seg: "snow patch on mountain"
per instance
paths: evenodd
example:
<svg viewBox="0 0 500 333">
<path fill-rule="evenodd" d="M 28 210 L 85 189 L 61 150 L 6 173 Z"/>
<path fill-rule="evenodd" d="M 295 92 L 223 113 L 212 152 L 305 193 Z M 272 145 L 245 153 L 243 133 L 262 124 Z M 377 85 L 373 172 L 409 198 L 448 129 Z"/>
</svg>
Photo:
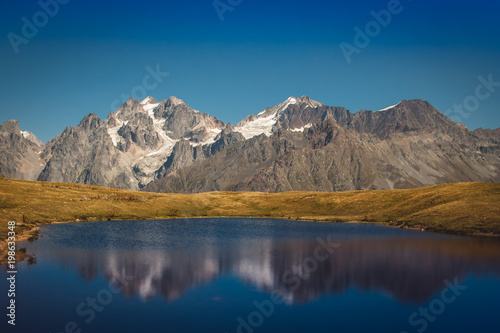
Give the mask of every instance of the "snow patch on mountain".
<svg viewBox="0 0 500 333">
<path fill-rule="evenodd" d="M 154 103 L 152 104 L 148 104 L 143 106 L 143 108 L 147 113 L 148 111 L 148 115 L 154 119 L 154 114 L 153 110 L 161 103 Z"/>
<path fill-rule="evenodd" d="M 115 147 L 117 147 L 118 143 L 122 141 L 122 137 L 118 134 L 118 132 L 122 127 L 123 126 L 128 124 L 128 121 L 123 122 L 118 119 L 116 119 L 117 125 L 113 127 L 108 127 L 107 130 L 108 134 L 111 138 L 112 142 Z"/>
<path fill-rule="evenodd" d="M 145 155 L 145 157 L 159 155 L 163 155 L 167 154 L 167 156 L 170 154 L 175 144 L 179 140 L 175 140 L 169 137 L 163 128 L 165 123 L 166 119 L 156 119 L 154 115 L 154 109 L 157 108 L 160 103 L 150 103 L 153 99 L 150 97 L 148 97 L 141 102 L 143 110 L 147 112 L 149 117 L 152 119 L 154 128 L 159 137 L 162 142 L 159 149 L 151 152 Z"/>
<path fill-rule="evenodd" d="M 290 130 L 294 132 L 302 132 L 306 129 L 312 127 L 313 124 L 310 123 L 305 125 L 304 126 L 299 128 L 291 129 Z"/>
<path fill-rule="evenodd" d="M 274 113 L 266 117 L 254 119 L 253 121 L 249 121 L 243 124 L 236 124 L 235 131 L 241 133 L 245 139 L 248 139 L 261 134 L 264 134 L 269 137 L 272 133 L 272 128 L 276 123 L 278 119 L 278 114 Z"/>
<path fill-rule="evenodd" d="M 279 115 L 291 105 L 296 104 L 299 102 L 297 98 L 293 97 L 289 97 L 286 101 L 275 106 L 270 108 L 267 108 L 259 113 L 256 117 L 254 116 L 247 117 L 235 126 L 235 131 L 241 133 L 245 139 L 248 139 L 261 134 L 265 134 L 266 136 L 270 136 L 274 127 L 278 121 Z"/>
<path fill-rule="evenodd" d="M 154 180 L 154 174 L 171 154 L 174 146 L 179 140 L 171 139 L 163 128 L 166 121 L 164 118 L 156 119 L 154 115 L 154 110 L 161 104 L 147 98 L 141 102 L 143 110 L 148 113 L 148 115 L 152 120 L 154 129 L 160 140 L 159 147 L 155 150 L 146 151 L 144 156 L 140 157 L 139 161 L 134 164 L 143 173 L 147 175 L 138 180 L 143 184 L 147 184 Z"/>
<path fill-rule="evenodd" d="M 149 96 L 147 97 L 140 102 L 141 106 L 142 105 L 150 104 L 150 101 L 153 101 L 154 99 L 153 97 Z"/>
<path fill-rule="evenodd" d="M 399 105 L 401 102 L 400 102 L 395 105 L 390 106 L 383 109 L 378 110 L 377 112 L 386 111 L 391 109 Z"/>
<path fill-rule="evenodd" d="M 28 131 L 20 131 L 21 136 L 25 139 L 35 144 L 40 147 L 44 146 L 44 143 L 35 136 L 32 132 Z"/>
<path fill-rule="evenodd" d="M 198 142 L 194 143 L 190 142 L 190 144 L 194 147 L 198 146 L 202 146 L 215 143 L 216 140 L 215 139 L 222 131 L 221 129 L 215 128 L 211 128 L 213 129 L 208 129 L 209 133 L 209 135 L 205 140 Z"/>
</svg>

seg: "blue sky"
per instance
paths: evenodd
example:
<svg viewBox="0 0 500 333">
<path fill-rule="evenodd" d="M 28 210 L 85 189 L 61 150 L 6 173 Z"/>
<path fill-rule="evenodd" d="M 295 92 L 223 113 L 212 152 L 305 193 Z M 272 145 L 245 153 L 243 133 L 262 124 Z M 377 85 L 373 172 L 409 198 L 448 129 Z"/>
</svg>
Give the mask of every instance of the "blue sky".
<svg viewBox="0 0 500 333">
<path fill-rule="evenodd" d="M 212 1 L 120 1 L 64 0 L 53 17 L 39 13 L 43 10 L 37 0 L 3 1 L 0 5 L 0 95 L 0 123 L 12 118 L 20 120 L 21 129 L 31 131 L 44 141 L 50 140 L 68 125 L 76 126 L 85 115 L 92 111 L 104 119 L 127 94 L 141 97 L 144 91 L 159 100 L 174 96 L 182 99 L 194 108 L 234 124 L 246 116 L 283 101 L 289 97 L 306 95 L 328 105 L 345 107 L 354 112 L 363 109 L 377 110 L 406 99 L 419 98 L 427 100 L 441 111 L 453 110 L 453 104 L 466 105 L 462 112 L 451 111 L 447 114 L 472 128 L 500 128 L 500 84 L 479 88 L 481 98 L 477 98 L 478 77 L 500 83 L 500 1 L 456 1 L 402 0 L 397 7 L 393 1 L 323 1 L 219 0 L 231 9 L 219 15 Z M 369 30 L 368 42 L 351 55 L 349 64 L 339 45 L 346 43 L 355 47 L 356 26 L 365 34 L 367 25 L 376 30 Z M 152 78 L 146 79 L 148 90 L 143 84 L 149 70 L 158 68 L 170 74 L 156 84 Z M 371 12 L 379 13 L 383 10 L 390 12 L 390 22 L 384 26 L 376 22 Z M 24 17 L 31 23 L 38 19 L 38 32 L 23 36 Z M 11 42 L 13 34 L 25 38 L 23 43 Z M 56 0 L 42 0 L 43 4 Z"/>
</svg>

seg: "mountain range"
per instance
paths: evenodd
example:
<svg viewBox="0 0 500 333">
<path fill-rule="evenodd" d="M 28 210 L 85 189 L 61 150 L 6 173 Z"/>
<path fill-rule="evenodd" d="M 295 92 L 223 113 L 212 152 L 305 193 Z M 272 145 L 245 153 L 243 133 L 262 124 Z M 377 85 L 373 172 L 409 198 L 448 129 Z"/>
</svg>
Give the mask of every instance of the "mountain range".
<svg viewBox="0 0 500 333">
<path fill-rule="evenodd" d="M 226 124 L 217 118 L 190 108 L 183 100 L 173 97 L 159 102 L 150 96 L 142 100 L 130 99 L 103 120 L 91 112 L 75 127 L 69 127 L 44 145 L 33 133 L 21 131 L 17 120 L 9 120 L 0 126 L 0 175 L 5 177 L 44 181 L 69 182 L 157 192 L 256 191 L 269 192 L 299 190 L 332 191 L 411 188 L 445 183 L 469 181 L 500 182 L 500 130 L 479 129 L 472 131 L 462 124 L 454 122 L 427 102 L 420 100 L 407 100 L 378 111 L 362 110 L 354 113 L 342 107 L 331 107 L 304 96 L 299 98 L 291 97 L 284 102 L 247 117 L 236 125 Z"/>
</svg>

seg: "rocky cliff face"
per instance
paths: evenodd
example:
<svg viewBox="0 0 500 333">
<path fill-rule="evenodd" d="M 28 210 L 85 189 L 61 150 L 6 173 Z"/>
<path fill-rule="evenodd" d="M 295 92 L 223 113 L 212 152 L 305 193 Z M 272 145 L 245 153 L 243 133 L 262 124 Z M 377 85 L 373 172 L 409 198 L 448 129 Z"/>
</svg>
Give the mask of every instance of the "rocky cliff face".
<svg viewBox="0 0 500 333">
<path fill-rule="evenodd" d="M 40 172 L 43 168 L 45 161 L 40 155 L 44 144 L 31 132 L 26 132 L 20 131 L 18 120 L 9 120 L 0 126 L 0 175 L 5 177 L 31 180 L 35 180 Z"/>
<path fill-rule="evenodd" d="M 93 113 L 86 116 L 78 126 L 68 128 L 45 145 L 30 132 L 21 132 L 17 121 L 8 121 L 0 127 L 0 174 L 7 177 L 93 184 L 120 188 L 167 192 L 194 192 L 220 190 L 280 191 L 297 190 L 341 191 L 346 190 L 407 188 L 462 181 L 500 182 L 500 130 L 479 129 L 472 131 L 448 118 L 427 102 L 419 100 L 403 101 L 391 107 L 378 111 L 361 110 L 355 114 L 344 108 L 327 106 L 304 96 L 299 98 L 291 97 L 284 102 L 247 117 L 234 126 L 209 115 L 192 109 L 181 100 L 174 97 L 159 102 L 150 96 L 142 101 L 130 99 L 103 121 Z"/>
<path fill-rule="evenodd" d="M 88 115 L 76 128 L 68 127 L 64 132 L 47 144 L 42 155 L 48 162 L 37 179 L 47 181 L 59 181 L 101 185 L 129 189 L 139 189 L 153 180 L 179 168 L 192 164 L 195 160 L 210 156 L 212 150 L 210 147 L 225 128 L 225 124 L 216 118 L 192 109 L 181 100 L 173 97 L 161 102 L 149 97 L 141 101 L 130 99 L 103 121 L 93 114 Z M 227 142 L 222 140 L 216 144 L 223 147 Z"/>
<path fill-rule="evenodd" d="M 234 132 L 234 127 L 229 123 L 227 127 L 222 130 L 214 139 L 214 142 L 204 145 L 199 145 L 201 144 L 194 145 L 190 142 L 186 140 L 182 140 L 176 143 L 171 154 L 165 162 L 156 173 L 156 179 L 162 178 L 176 170 L 186 167 L 192 164 L 196 161 L 200 161 L 206 159 L 222 150 L 223 148 L 239 141 L 243 141 L 245 140 L 242 134 L 238 132 Z"/>
<path fill-rule="evenodd" d="M 74 128 L 68 126 L 59 136 L 48 142 L 42 154 L 48 161 L 37 180 L 45 181 L 68 182 L 97 185 L 103 185 L 120 188 L 131 188 L 134 182 L 132 171 L 127 167 L 125 158 L 113 144 L 111 137 L 108 134 L 104 123 L 96 114 L 89 114 Z"/>
<path fill-rule="evenodd" d="M 304 103 L 293 103 L 278 111 L 269 109 L 255 118 L 248 118 L 236 127 L 246 134 L 250 123 L 274 117 L 275 123 L 267 128 L 269 136 L 260 135 L 230 146 L 210 158 L 175 172 L 148 185 L 144 190 L 167 192 L 198 192 L 218 190 L 280 191 L 297 190 L 341 191 L 346 190 L 408 188 L 439 184 L 449 182 L 472 181 L 500 182 L 500 158 L 498 140 L 488 131 L 473 132 L 449 119 L 426 102 L 415 100 L 402 102 L 395 106 L 382 111 L 363 111 L 353 114 L 342 108 L 334 108 L 316 104 L 314 108 Z M 307 122 L 324 119 L 325 120 L 309 127 Z"/>
</svg>

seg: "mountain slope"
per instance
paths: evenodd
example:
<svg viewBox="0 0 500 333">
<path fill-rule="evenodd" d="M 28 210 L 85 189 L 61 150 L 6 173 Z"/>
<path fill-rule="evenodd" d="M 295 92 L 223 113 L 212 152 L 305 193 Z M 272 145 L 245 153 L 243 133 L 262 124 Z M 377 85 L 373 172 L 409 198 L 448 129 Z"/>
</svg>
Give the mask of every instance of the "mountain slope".
<svg viewBox="0 0 500 333">
<path fill-rule="evenodd" d="M 277 191 L 302 190 L 339 191 L 347 190 L 409 188 L 433 185 L 449 182 L 480 181 L 500 182 L 500 157 L 498 151 L 498 141 L 488 136 L 479 136 L 460 125 L 453 122 L 425 101 L 403 101 L 386 111 L 364 111 L 354 114 L 339 112 L 328 107 L 318 106 L 312 114 L 321 115 L 328 119 L 299 133 L 281 130 L 281 119 L 290 119 L 282 116 L 276 117 L 276 122 L 270 131 L 275 133 L 269 137 L 261 135 L 229 147 L 208 159 L 172 173 L 148 185 L 144 190 L 160 192 L 201 192 L 217 190 Z M 339 113 L 341 117 L 337 123 L 335 118 Z M 282 110 L 281 115 L 290 113 Z"/>
<path fill-rule="evenodd" d="M 131 170 L 125 167 L 125 161 L 113 144 L 112 139 L 108 134 L 102 120 L 96 114 L 89 114 L 75 127 L 68 127 L 59 135 L 48 143 L 42 155 L 49 160 L 37 180 L 44 181 L 69 182 L 87 184 L 105 184 L 118 188 L 130 188 L 134 181 Z"/>
<path fill-rule="evenodd" d="M 149 97 L 140 102 L 135 99 L 130 99 L 103 121 L 94 114 L 89 115 L 75 128 L 69 127 L 46 145 L 42 156 L 49 160 L 37 180 L 69 182 L 99 185 L 128 189 L 138 189 L 158 177 L 169 159 L 182 160 L 183 149 L 175 149 L 179 146 L 191 151 L 188 154 L 195 155 L 186 162 L 170 165 L 167 169 L 172 170 L 189 164 L 200 156 L 192 151 L 203 146 L 209 157 L 211 149 L 207 149 L 216 139 L 226 125 L 216 118 L 192 109 L 181 100 L 174 97 L 159 102 Z"/>
<path fill-rule="evenodd" d="M 20 131 L 18 120 L 9 120 L 0 126 L 0 175 L 7 177 L 30 180 L 35 180 L 42 169 L 45 162 L 40 156 L 43 144 L 33 133 Z"/>
<path fill-rule="evenodd" d="M 331 107 L 303 96 L 299 98 L 291 97 L 282 103 L 265 109 L 256 115 L 250 115 L 234 126 L 209 115 L 192 109 L 183 101 L 173 96 L 159 102 L 150 96 L 142 100 L 130 99 L 104 120 L 91 113 L 75 127 L 69 127 L 45 146 L 32 133 L 20 131 L 17 121 L 7 121 L 0 129 L 0 174 L 9 177 L 101 185 L 127 189 L 142 189 L 167 192 L 191 192 L 221 190 L 238 190 L 271 191 L 304 190 L 337 191 L 372 188 L 384 189 L 417 187 L 451 182 L 474 181 L 499 182 L 500 156 L 500 130 L 479 129 L 474 132 L 448 118 L 427 102 L 419 100 L 404 101 L 379 111 L 361 111 L 353 113 L 343 107 Z"/>
</svg>

